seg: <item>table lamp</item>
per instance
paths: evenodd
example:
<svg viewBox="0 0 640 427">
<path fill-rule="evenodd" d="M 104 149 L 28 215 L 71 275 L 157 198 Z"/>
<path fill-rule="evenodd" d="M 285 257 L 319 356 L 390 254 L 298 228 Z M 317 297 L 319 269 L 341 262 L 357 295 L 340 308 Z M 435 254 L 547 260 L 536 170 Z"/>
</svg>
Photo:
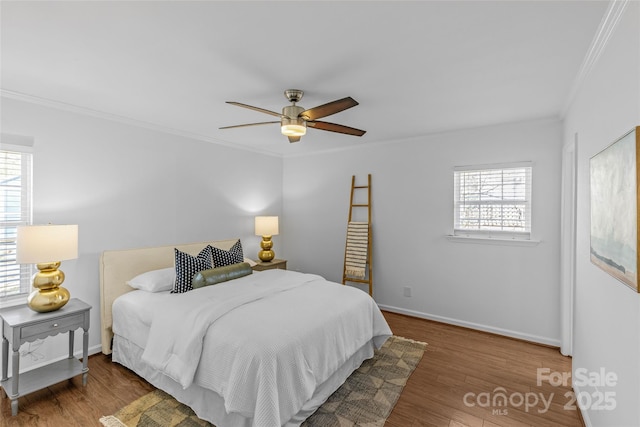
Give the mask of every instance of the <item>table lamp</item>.
<svg viewBox="0 0 640 427">
<path fill-rule="evenodd" d="M 262 250 L 259 251 L 258 256 L 261 261 L 265 262 L 269 262 L 273 260 L 275 256 L 273 249 L 272 251 L 273 243 L 271 240 L 272 236 L 279 234 L 278 221 L 278 216 L 257 216 L 255 219 L 255 235 L 263 236 L 260 245 Z"/>
<path fill-rule="evenodd" d="M 33 276 L 33 286 L 35 290 L 28 296 L 27 303 L 30 308 L 37 312 L 49 312 L 57 310 L 64 306 L 70 298 L 70 294 L 68 290 L 60 286 L 63 282 L 65 277 L 64 273 L 58 269 L 62 260 L 74 259 L 78 257 L 78 225 L 31 225 L 29 226 L 19 226 L 17 230 L 17 252 L 16 261 L 23 264 L 30 263 L 36 263 L 39 271 Z"/>
</svg>

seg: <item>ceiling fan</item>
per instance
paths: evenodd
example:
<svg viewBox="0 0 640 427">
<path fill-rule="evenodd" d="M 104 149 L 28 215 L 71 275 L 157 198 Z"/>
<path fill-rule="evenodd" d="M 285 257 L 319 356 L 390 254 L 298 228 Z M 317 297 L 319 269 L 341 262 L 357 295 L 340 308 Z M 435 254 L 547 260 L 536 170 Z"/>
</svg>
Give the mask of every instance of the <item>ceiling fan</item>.
<svg viewBox="0 0 640 427">
<path fill-rule="evenodd" d="M 281 127 L 281 133 L 288 137 L 289 142 L 293 143 L 300 141 L 301 137 L 306 134 L 307 127 L 350 135 L 359 136 L 364 135 L 366 131 L 342 125 L 317 120 L 317 119 L 332 115 L 358 105 L 357 101 L 350 97 L 347 97 L 337 100 L 306 110 L 302 107 L 295 104 L 301 100 L 304 93 L 302 90 L 294 89 L 288 89 L 283 92 L 285 96 L 293 105 L 283 107 L 282 114 L 261 108 L 237 102 L 227 101 L 228 104 L 234 105 L 275 116 L 281 119 L 277 121 L 262 122 L 220 127 L 220 129 L 225 129 L 269 124 L 280 123 Z"/>
</svg>

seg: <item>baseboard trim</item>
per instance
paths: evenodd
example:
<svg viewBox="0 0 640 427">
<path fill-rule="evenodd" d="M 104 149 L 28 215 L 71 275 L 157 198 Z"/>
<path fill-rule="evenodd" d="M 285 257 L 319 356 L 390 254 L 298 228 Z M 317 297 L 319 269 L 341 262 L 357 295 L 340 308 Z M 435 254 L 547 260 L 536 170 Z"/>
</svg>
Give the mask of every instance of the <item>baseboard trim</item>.
<svg viewBox="0 0 640 427">
<path fill-rule="evenodd" d="M 513 338 L 559 348 L 560 346 L 560 340 L 541 336 L 523 333 L 507 329 L 498 328 L 490 326 L 461 320 L 402 308 L 382 304 L 378 304 L 379 308 L 387 311 L 435 321 L 454 325 Z"/>
<path fill-rule="evenodd" d="M 587 408 L 583 409 L 576 402 L 575 405 L 576 405 L 584 427 L 592 427 L 593 425 L 589 417 L 589 412 L 585 409 Z M 581 395 L 582 392 L 579 387 L 575 386 L 572 386 L 572 388 L 576 397 Z M 591 396 L 590 392 L 588 396 Z"/>
</svg>

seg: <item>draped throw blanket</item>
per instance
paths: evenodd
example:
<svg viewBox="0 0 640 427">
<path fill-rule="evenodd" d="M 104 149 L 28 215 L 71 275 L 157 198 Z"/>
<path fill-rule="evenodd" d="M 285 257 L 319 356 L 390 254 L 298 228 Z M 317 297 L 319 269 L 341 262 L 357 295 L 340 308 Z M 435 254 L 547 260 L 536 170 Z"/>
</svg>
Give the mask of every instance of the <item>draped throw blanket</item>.
<svg viewBox="0 0 640 427">
<path fill-rule="evenodd" d="M 367 261 L 367 256 L 369 232 L 369 224 L 366 222 L 348 222 L 345 261 L 345 275 L 361 279 L 365 278 L 365 269 Z"/>
<path fill-rule="evenodd" d="M 373 299 L 357 289 L 326 281 L 320 276 L 285 270 L 273 269 L 245 276 L 229 281 L 157 300 L 142 360 L 152 368 L 187 388 L 194 384 L 214 391 L 223 398 L 225 411 L 247 418 L 253 426 L 282 426 L 303 408 L 313 395 L 315 390 L 371 340 L 378 349 L 392 333 Z M 307 313 L 322 313 L 330 304 L 332 311 L 322 316 L 298 316 L 292 325 L 290 312 L 300 312 L 300 307 L 306 307 Z M 317 306 L 307 307 L 311 300 Z M 285 328 L 275 329 L 276 324 Z"/>
</svg>

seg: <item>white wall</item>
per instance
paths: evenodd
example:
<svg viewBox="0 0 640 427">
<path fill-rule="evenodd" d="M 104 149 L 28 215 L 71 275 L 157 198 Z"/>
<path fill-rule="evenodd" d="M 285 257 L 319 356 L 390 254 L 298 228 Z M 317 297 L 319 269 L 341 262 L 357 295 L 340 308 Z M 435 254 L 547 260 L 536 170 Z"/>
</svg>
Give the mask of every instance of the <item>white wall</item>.
<svg viewBox="0 0 640 427">
<path fill-rule="evenodd" d="M 63 262 L 61 268 L 66 274 L 65 285 L 73 297 L 81 298 L 92 306 L 89 349 L 97 351 L 100 345 L 99 256 L 104 250 L 222 239 L 240 237 L 247 255 L 255 259 L 260 239 L 252 234 L 255 213 L 281 215 L 282 159 L 254 153 L 89 116 L 2 98 L 2 132 L 34 137 L 34 162 L 33 197 L 34 223 L 74 223 L 79 225 L 79 259 Z M 37 361 L 28 356 L 21 361 L 21 368 L 64 356 L 66 335 L 47 339 L 37 351 L 43 357 Z M 81 349 L 81 340 L 76 338 L 76 349 Z M 276 247 L 280 246 L 277 235 L 274 239 Z M 264 175 L 264 170 L 275 171 Z"/>
<path fill-rule="evenodd" d="M 389 309 L 559 346 L 559 236 L 562 127 L 559 121 L 543 120 L 460 131 L 383 144 L 363 144 L 360 148 L 310 156 L 284 158 L 283 220 L 281 236 L 284 240 L 290 268 L 318 273 L 334 281 L 341 282 L 351 178 L 354 173 L 362 184 L 368 173 L 372 174 L 374 296 L 378 303 Z M 453 167 L 457 165 L 498 163 L 533 160 L 533 237 L 542 240 L 536 247 L 523 247 L 450 242 L 445 236 L 452 232 L 453 210 Z M 412 297 L 403 297 L 403 287 L 412 287 Z"/>
<path fill-rule="evenodd" d="M 578 393 L 583 392 L 595 396 L 601 392 L 615 392 L 616 407 L 615 411 L 588 409 L 583 413 L 587 425 L 602 427 L 640 426 L 640 327 L 640 296 L 595 266 L 590 261 L 590 230 L 589 159 L 634 126 L 640 126 L 640 2 L 630 2 L 606 47 L 566 116 L 564 140 L 569 143 L 577 133 L 577 251 L 573 369 L 585 369 L 589 372 L 599 372 L 601 368 L 617 374 L 619 380 L 615 387 L 575 387 Z"/>
</svg>

